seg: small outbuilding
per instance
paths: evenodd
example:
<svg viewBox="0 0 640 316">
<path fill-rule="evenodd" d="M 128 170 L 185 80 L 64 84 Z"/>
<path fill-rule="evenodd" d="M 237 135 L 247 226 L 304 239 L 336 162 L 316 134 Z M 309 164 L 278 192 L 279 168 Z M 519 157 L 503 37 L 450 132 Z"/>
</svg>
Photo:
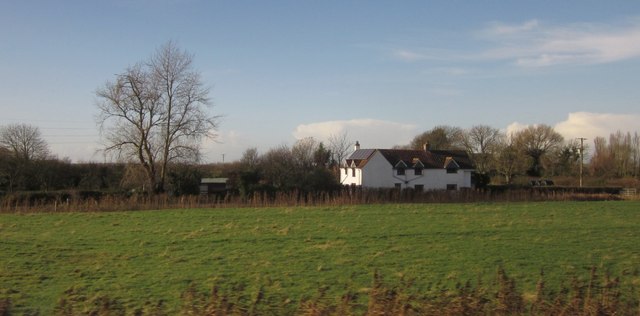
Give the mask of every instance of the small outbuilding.
<svg viewBox="0 0 640 316">
<path fill-rule="evenodd" d="M 199 186 L 201 195 L 215 194 L 226 193 L 230 188 L 228 182 L 228 178 L 202 178 Z"/>
</svg>

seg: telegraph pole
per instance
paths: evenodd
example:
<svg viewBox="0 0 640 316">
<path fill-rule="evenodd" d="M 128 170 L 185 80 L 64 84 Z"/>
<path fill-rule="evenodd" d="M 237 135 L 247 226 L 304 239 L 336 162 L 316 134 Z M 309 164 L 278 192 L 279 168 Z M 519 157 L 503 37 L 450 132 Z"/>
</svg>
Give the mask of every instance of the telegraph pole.
<svg viewBox="0 0 640 316">
<path fill-rule="evenodd" d="M 579 175 L 580 173 L 579 182 L 579 186 L 582 187 L 583 187 L 583 157 L 584 145 L 583 143 L 586 138 L 580 137 L 581 138 L 576 138 L 580 140 L 580 164 Z"/>
</svg>

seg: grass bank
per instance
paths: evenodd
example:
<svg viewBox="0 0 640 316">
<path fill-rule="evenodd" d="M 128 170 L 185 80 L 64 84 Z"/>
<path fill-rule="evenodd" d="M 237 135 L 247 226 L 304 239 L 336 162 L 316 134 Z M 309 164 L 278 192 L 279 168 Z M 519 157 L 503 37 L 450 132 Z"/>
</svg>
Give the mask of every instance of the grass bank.
<svg viewBox="0 0 640 316">
<path fill-rule="evenodd" d="M 182 293 L 194 283 L 204 292 L 216 286 L 227 293 L 237 291 L 252 293 L 264 291 L 282 299 L 283 306 L 295 309 L 297 303 L 315 296 L 321 287 L 329 297 L 337 297 L 348 291 L 368 291 L 375 270 L 391 283 L 401 280 L 411 280 L 411 289 L 417 293 L 439 287 L 454 287 L 457 282 L 480 279 L 489 286 L 495 277 L 497 267 L 503 267 L 516 282 L 522 293 L 534 293 L 540 270 L 544 269 L 547 287 L 556 289 L 571 276 L 588 280 L 592 266 L 623 277 L 624 282 L 637 285 L 640 281 L 640 202 L 634 201 L 572 202 L 367 205 L 326 207 L 234 208 L 93 213 L 0 214 L 0 297 L 10 297 L 16 311 L 38 311 L 49 315 L 63 293 L 106 294 L 131 308 L 164 299 L 169 312 L 180 307 Z"/>
</svg>

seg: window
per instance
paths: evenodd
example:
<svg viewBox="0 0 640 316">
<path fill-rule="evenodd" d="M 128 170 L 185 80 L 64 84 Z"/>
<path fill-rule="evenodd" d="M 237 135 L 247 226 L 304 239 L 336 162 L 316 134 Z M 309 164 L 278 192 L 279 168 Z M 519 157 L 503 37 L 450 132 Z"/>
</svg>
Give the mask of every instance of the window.
<svg viewBox="0 0 640 316">
<path fill-rule="evenodd" d="M 456 174 L 458 171 L 458 169 L 456 168 L 447 168 L 447 173 L 450 174 Z"/>
<path fill-rule="evenodd" d="M 415 168 L 414 170 L 414 174 L 416 175 L 420 175 L 424 174 L 421 172 L 423 171 L 422 168 Z"/>
<path fill-rule="evenodd" d="M 395 183 L 394 186 L 396 189 L 401 189 L 401 183 Z"/>
<path fill-rule="evenodd" d="M 447 184 L 447 187 L 446 185 L 447 190 L 457 190 L 457 184 Z"/>
<path fill-rule="evenodd" d="M 405 175 L 405 169 L 403 168 L 398 168 L 397 171 L 397 175 Z"/>
<path fill-rule="evenodd" d="M 424 192 L 424 185 L 422 184 L 416 184 L 415 186 L 415 190 L 418 191 L 422 192 L 423 190 Z"/>
</svg>

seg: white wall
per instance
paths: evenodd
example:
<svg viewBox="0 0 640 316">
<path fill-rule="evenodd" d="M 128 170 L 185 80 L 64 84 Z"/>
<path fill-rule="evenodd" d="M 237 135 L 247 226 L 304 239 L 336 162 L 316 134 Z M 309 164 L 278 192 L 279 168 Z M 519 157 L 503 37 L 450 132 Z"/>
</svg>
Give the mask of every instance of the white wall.
<svg viewBox="0 0 640 316">
<path fill-rule="evenodd" d="M 393 188 L 396 181 L 393 177 L 394 173 L 391 165 L 378 150 L 370 158 L 366 165 L 363 168 L 362 184 L 364 187 L 379 188 Z"/>
<path fill-rule="evenodd" d="M 362 170 L 358 168 L 355 168 L 355 176 L 353 176 L 353 172 L 354 168 L 346 167 L 348 168 L 340 168 L 340 183 L 343 185 L 361 185 L 362 183 Z M 347 171 L 345 175 L 345 170 Z"/>
</svg>

